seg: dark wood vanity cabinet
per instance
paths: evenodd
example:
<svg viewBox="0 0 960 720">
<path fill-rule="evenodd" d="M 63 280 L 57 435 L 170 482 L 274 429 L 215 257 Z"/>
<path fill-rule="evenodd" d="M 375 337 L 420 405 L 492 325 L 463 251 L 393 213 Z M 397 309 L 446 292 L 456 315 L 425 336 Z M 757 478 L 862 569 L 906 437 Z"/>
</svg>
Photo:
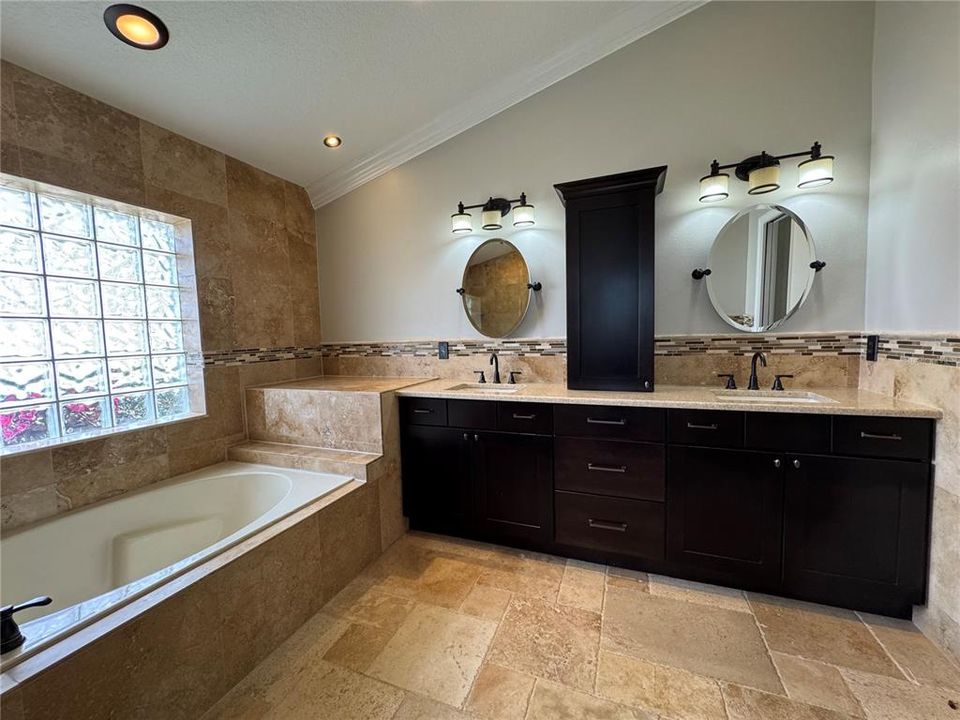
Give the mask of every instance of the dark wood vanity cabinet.
<svg viewBox="0 0 960 720">
<path fill-rule="evenodd" d="M 510 402 L 401 398 L 404 507 L 412 528 L 481 539 L 735 587 L 904 617 L 925 597 L 934 422 L 926 419 L 865 417 Z"/>
<path fill-rule="evenodd" d="M 654 200 L 663 188 L 667 167 L 661 166 L 625 173 L 554 185 L 565 207 L 566 232 L 568 387 L 578 389 L 653 391 L 654 299 Z"/>
</svg>

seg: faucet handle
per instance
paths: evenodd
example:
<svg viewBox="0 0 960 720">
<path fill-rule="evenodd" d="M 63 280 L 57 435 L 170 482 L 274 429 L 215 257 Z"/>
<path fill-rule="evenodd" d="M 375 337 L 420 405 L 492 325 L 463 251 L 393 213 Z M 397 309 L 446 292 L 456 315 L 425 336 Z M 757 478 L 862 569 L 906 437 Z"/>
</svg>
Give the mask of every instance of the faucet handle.
<svg viewBox="0 0 960 720">
<path fill-rule="evenodd" d="M 20 604 L 4 606 L 0 610 L 0 654 L 5 653 L 19 647 L 24 643 L 25 639 L 13 617 L 14 613 L 30 608 L 48 605 L 53 601 L 49 596 L 41 596 Z"/>
<path fill-rule="evenodd" d="M 523 371 L 509 371 L 508 376 L 508 384 L 516 384 L 515 375 L 521 375 Z"/>
<path fill-rule="evenodd" d="M 784 387 L 781 380 L 783 378 L 791 378 L 791 379 L 795 376 L 791 374 L 777 374 L 773 383 L 772 390 L 777 391 L 783 391 Z"/>
<path fill-rule="evenodd" d="M 734 374 L 720 373 L 722 374 L 717 374 L 717 378 L 726 378 L 725 389 L 732 390 L 736 390 L 737 388 Z"/>
<path fill-rule="evenodd" d="M 486 371 L 480 370 L 475 370 L 474 373 L 479 375 L 478 382 L 482 384 L 486 383 L 485 372 Z"/>
</svg>

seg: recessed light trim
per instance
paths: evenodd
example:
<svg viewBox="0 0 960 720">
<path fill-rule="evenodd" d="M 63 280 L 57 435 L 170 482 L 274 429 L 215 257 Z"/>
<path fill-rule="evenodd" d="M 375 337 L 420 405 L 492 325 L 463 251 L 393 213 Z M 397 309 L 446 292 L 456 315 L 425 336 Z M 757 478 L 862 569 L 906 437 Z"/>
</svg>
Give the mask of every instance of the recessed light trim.
<svg viewBox="0 0 960 720">
<path fill-rule="evenodd" d="M 169 40 L 169 32 L 166 26 L 160 18 L 151 12 L 138 6 L 127 4 L 113 4 L 106 9 L 103 16 L 106 27 L 116 38 L 133 47 L 145 50 L 156 50 L 165 46 Z"/>
<path fill-rule="evenodd" d="M 323 138 L 323 143 L 326 147 L 331 148 L 339 148 L 342 144 L 342 140 L 340 136 L 334 134 L 330 134 Z"/>
</svg>

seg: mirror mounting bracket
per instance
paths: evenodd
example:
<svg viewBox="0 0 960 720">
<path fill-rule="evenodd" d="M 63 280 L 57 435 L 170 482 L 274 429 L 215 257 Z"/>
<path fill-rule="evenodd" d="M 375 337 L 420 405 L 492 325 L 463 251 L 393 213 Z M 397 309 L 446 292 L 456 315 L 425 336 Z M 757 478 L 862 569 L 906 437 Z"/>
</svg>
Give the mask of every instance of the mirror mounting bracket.
<svg viewBox="0 0 960 720">
<path fill-rule="evenodd" d="M 695 268 L 691 274 L 692 278 L 696 280 L 700 280 L 707 276 L 711 275 L 712 271 L 708 268 L 703 269 L 699 268 Z"/>
<path fill-rule="evenodd" d="M 538 292 L 542 290 L 542 284 L 538 281 L 539 282 L 527 283 L 527 287 L 535 292 Z"/>
<path fill-rule="evenodd" d="M 826 265 L 825 261 L 816 260 L 810 263 L 809 267 L 816 272 L 821 271 Z"/>
</svg>

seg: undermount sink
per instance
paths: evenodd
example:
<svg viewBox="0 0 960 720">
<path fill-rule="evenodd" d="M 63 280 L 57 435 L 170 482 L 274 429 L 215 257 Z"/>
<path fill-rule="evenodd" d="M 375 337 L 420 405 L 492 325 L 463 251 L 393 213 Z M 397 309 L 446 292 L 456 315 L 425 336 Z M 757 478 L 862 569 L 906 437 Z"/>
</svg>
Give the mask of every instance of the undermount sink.
<svg viewBox="0 0 960 720">
<path fill-rule="evenodd" d="M 480 394 L 512 394 L 518 392 L 522 386 L 518 384 L 508 385 L 501 385 L 486 383 L 482 384 L 478 383 L 462 383 L 448 388 L 448 391 L 468 392 Z"/>
<path fill-rule="evenodd" d="M 803 404 L 826 404 L 838 402 L 830 398 L 816 393 L 801 391 L 766 391 L 744 390 L 718 390 L 713 392 L 717 399 L 728 402 L 757 403 L 761 404 L 778 403 Z"/>
</svg>

